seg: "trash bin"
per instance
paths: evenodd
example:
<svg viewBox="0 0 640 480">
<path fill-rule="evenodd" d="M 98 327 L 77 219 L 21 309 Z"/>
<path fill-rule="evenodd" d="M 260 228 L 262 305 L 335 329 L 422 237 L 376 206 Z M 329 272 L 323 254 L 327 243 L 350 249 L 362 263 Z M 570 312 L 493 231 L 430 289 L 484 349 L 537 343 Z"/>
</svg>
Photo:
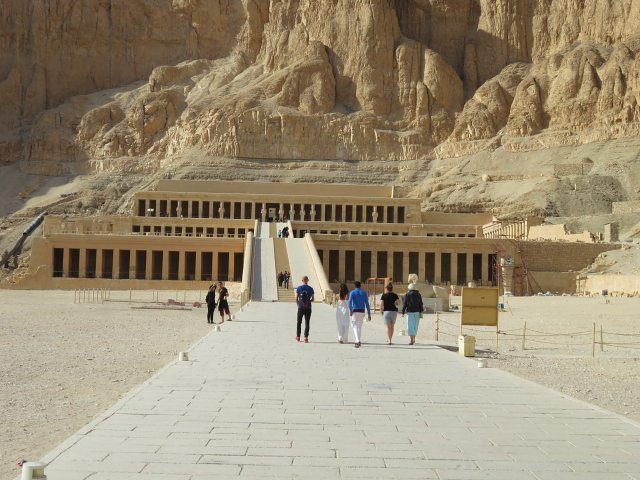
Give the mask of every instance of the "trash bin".
<svg viewBox="0 0 640 480">
<path fill-rule="evenodd" d="M 458 336 L 459 348 L 459 354 L 466 357 L 475 357 L 475 350 L 476 340 L 474 336 L 464 335 Z"/>
</svg>

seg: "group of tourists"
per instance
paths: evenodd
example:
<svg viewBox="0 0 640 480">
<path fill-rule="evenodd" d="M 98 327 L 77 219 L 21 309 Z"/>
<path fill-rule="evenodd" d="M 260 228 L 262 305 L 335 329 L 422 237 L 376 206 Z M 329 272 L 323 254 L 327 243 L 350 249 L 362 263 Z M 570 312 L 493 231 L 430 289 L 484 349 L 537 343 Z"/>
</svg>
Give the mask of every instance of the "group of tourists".
<svg viewBox="0 0 640 480">
<path fill-rule="evenodd" d="M 220 324 L 224 323 L 226 314 L 228 320 L 231 321 L 232 319 L 229 307 L 228 300 L 229 293 L 227 288 L 225 287 L 224 282 L 221 281 L 216 284 L 210 285 L 205 301 L 207 304 L 207 322 L 210 324 L 214 324 L 214 314 L 217 306 L 217 308 L 221 318 Z M 218 288 L 218 300 L 216 303 L 216 291 Z"/>
<path fill-rule="evenodd" d="M 289 272 L 285 270 L 284 272 L 279 272 L 277 276 L 278 286 L 281 287 L 288 289 L 291 275 L 290 272 Z"/>
<path fill-rule="evenodd" d="M 288 225 L 280 230 L 278 230 L 277 234 L 278 238 L 288 238 L 290 235 L 290 231 Z"/>
<path fill-rule="evenodd" d="M 342 284 L 336 297 L 337 301 L 336 318 L 338 334 L 338 344 L 348 343 L 348 331 L 350 326 L 354 334 L 354 348 L 360 348 L 362 344 L 362 327 L 366 315 L 367 321 L 371 321 L 371 309 L 367 293 L 361 289 L 361 281 L 355 281 L 353 290 L 349 291 L 346 284 Z M 403 300 L 401 313 L 403 317 L 407 314 L 407 333 L 410 338 L 409 345 L 414 345 L 420 321 L 423 314 L 423 304 L 422 297 L 416 286 L 417 278 L 413 275 L 408 286 L 408 291 Z M 309 280 L 306 275 L 302 280 L 302 285 L 296 288 L 297 316 L 296 340 L 301 342 L 302 324 L 302 319 L 305 319 L 304 342 L 309 343 L 310 320 L 314 295 L 314 289 L 308 285 Z M 381 296 L 380 307 L 387 333 L 387 344 L 391 346 L 400 304 L 400 297 L 393 290 L 393 284 L 389 283 L 385 288 L 386 292 Z"/>
</svg>

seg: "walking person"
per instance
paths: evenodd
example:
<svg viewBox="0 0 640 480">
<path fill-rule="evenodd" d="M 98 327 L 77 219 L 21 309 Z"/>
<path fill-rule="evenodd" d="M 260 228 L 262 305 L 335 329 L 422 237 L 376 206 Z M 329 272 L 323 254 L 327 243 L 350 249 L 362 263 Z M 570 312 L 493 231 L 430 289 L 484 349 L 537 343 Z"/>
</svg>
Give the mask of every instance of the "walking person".
<svg viewBox="0 0 640 480">
<path fill-rule="evenodd" d="M 406 312 L 408 314 L 407 325 L 407 332 L 410 337 L 410 341 L 409 345 L 414 345 L 419 325 L 423 310 L 423 303 L 421 295 L 414 282 L 408 285 L 408 291 L 404 298 L 402 312 L 403 318 Z"/>
<path fill-rule="evenodd" d="M 283 284 L 284 288 L 288 289 L 289 287 L 290 278 L 291 274 L 287 271 L 285 271 L 283 275 Z"/>
<path fill-rule="evenodd" d="M 336 296 L 337 300 L 336 318 L 338 333 L 338 343 L 342 344 L 348 341 L 348 331 L 350 320 L 348 301 L 349 291 L 346 284 L 342 283 L 339 292 Z"/>
<path fill-rule="evenodd" d="M 228 289 L 224 286 L 224 282 L 220 281 L 219 284 L 219 294 L 218 310 L 220 314 L 221 318 L 221 323 L 224 323 L 225 319 L 225 312 L 228 317 L 228 321 L 232 321 L 228 302 L 228 298 L 229 294 Z"/>
<path fill-rule="evenodd" d="M 398 295 L 393 292 L 393 284 L 389 283 L 386 287 L 386 292 L 381 297 L 381 311 L 383 318 L 383 320 L 387 330 L 388 345 L 392 345 L 392 340 L 394 333 L 394 329 L 398 313 L 398 306 L 400 302 Z"/>
<path fill-rule="evenodd" d="M 305 320 L 304 339 L 305 344 L 309 342 L 308 337 L 309 337 L 310 321 L 312 309 L 312 303 L 314 299 L 314 289 L 308 285 L 309 279 L 307 275 L 302 278 L 302 285 L 298 286 L 295 291 L 296 293 L 296 302 L 298 307 L 297 318 L 296 341 L 300 342 L 301 332 L 301 327 L 303 316 Z"/>
<path fill-rule="evenodd" d="M 371 314 L 368 296 L 361 288 L 361 281 L 354 281 L 354 290 L 351 291 L 349 295 L 348 302 L 349 313 L 351 318 L 351 323 L 355 338 L 354 348 L 360 348 L 361 344 L 361 331 L 366 309 L 369 322 L 371 319 Z"/>
<path fill-rule="evenodd" d="M 209 288 L 208 292 L 205 298 L 205 301 L 207 305 L 207 322 L 210 324 L 214 324 L 214 317 L 216 305 L 215 294 L 217 286 L 213 283 Z"/>
<path fill-rule="evenodd" d="M 284 279 L 285 275 L 283 272 L 279 272 L 277 276 L 278 286 L 281 287 L 283 286 Z"/>
</svg>

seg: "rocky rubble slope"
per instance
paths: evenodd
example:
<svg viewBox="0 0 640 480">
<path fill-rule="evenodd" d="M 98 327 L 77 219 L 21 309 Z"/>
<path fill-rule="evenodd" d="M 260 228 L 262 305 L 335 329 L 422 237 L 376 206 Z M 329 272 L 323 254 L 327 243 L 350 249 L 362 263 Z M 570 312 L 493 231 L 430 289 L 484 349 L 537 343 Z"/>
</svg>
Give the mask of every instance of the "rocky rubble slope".
<svg viewBox="0 0 640 480">
<path fill-rule="evenodd" d="M 25 172 L 49 175 L 110 170 L 149 171 L 170 167 L 174 158 L 195 150 L 205 157 L 306 160 L 426 161 L 424 171 L 429 173 L 431 160 L 454 158 L 497 149 L 515 153 L 640 136 L 640 0 L 298 0 L 52 0 L 48 2 L 3 1 L 0 7 L 0 102 L 0 164 L 20 161 Z"/>
</svg>

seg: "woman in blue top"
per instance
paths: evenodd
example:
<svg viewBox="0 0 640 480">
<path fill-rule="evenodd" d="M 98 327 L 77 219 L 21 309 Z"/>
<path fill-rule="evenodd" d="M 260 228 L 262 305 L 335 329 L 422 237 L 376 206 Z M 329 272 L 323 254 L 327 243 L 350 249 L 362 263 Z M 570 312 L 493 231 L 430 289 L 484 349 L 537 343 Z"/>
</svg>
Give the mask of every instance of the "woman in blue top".
<svg viewBox="0 0 640 480">
<path fill-rule="evenodd" d="M 355 289 L 350 292 L 348 302 L 349 313 L 351 318 L 351 323 L 355 338 L 355 348 L 359 348 L 361 345 L 361 331 L 366 309 L 369 322 L 371 319 L 371 314 L 368 296 L 365 292 L 361 290 L 361 282 L 355 280 L 354 285 Z"/>
</svg>

